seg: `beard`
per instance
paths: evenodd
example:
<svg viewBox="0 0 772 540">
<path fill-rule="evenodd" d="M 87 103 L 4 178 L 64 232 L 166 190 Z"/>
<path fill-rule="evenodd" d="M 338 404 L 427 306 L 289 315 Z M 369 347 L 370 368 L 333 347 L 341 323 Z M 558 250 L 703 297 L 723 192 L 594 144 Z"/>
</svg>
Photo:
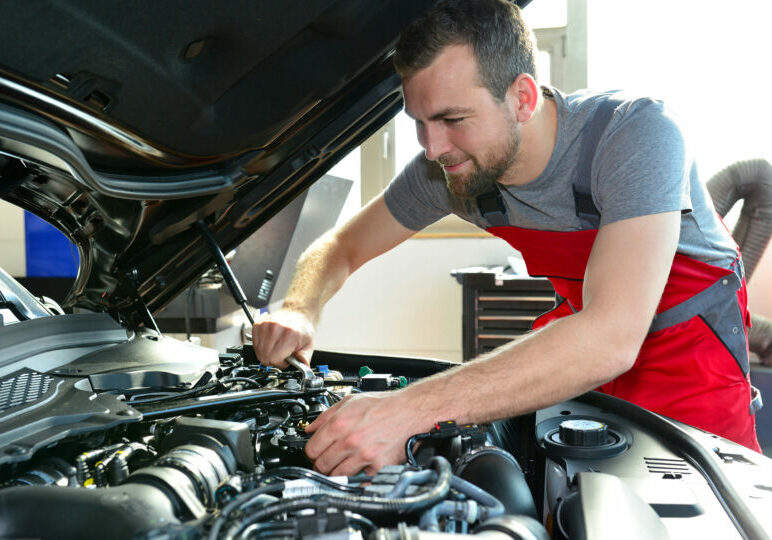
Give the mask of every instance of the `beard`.
<svg viewBox="0 0 772 540">
<path fill-rule="evenodd" d="M 440 157 L 438 161 L 442 164 L 460 163 L 465 160 L 471 160 L 474 169 L 470 172 L 454 174 L 448 172 L 443 168 L 447 186 L 451 193 L 459 197 L 471 199 L 488 192 L 495 190 L 497 182 L 515 163 L 520 145 L 520 133 L 517 125 L 513 121 L 508 130 L 509 137 L 502 146 L 481 159 L 476 156 L 465 154 L 462 159 Z"/>
</svg>

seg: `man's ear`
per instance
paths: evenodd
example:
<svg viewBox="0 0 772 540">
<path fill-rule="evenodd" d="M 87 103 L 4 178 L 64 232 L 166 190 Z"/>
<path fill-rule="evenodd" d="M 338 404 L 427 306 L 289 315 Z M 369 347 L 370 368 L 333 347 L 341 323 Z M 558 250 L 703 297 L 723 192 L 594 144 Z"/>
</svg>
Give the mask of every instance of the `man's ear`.
<svg viewBox="0 0 772 540">
<path fill-rule="evenodd" d="M 528 121 L 532 117 L 537 105 L 540 90 L 534 78 L 528 74 L 519 74 L 508 89 L 505 98 L 507 104 L 515 115 L 518 122 L 523 123 Z"/>
</svg>

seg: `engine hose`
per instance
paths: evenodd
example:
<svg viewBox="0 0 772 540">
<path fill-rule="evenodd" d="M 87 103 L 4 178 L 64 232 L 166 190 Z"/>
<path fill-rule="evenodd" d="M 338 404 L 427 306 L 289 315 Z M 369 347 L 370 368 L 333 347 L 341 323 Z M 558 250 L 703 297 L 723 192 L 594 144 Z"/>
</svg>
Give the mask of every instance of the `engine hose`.
<svg viewBox="0 0 772 540">
<path fill-rule="evenodd" d="M 88 478 L 90 471 L 90 463 L 100 458 L 105 454 L 113 451 L 123 446 L 126 443 L 120 443 L 101 448 L 94 450 L 85 452 L 77 456 L 75 460 L 76 464 L 76 479 L 79 485 L 83 485 Z"/>
<path fill-rule="evenodd" d="M 118 450 L 111 458 L 107 465 L 109 473 L 109 479 L 110 485 L 120 485 L 127 479 L 130 473 L 128 463 L 135 453 L 140 452 L 151 453 L 146 445 L 139 443 L 131 443 L 125 447 Z"/>
<path fill-rule="evenodd" d="M 536 518 L 537 512 L 533 497 L 520 466 L 511 454 L 497 447 L 484 446 L 473 450 L 462 456 L 455 464 L 455 475 L 478 487 L 501 502 L 504 506 L 506 513 L 512 515 L 527 515 Z"/>
<path fill-rule="evenodd" d="M 772 164 L 762 158 L 737 162 L 725 168 L 712 177 L 706 185 L 718 213 L 724 217 L 738 200 L 744 199 L 739 219 L 733 231 L 733 237 L 742 250 L 747 280 L 751 277 L 765 249 L 772 232 Z"/>
<path fill-rule="evenodd" d="M 390 499 L 385 497 L 365 496 L 357 496 L 344 494 L 330 493 L 321 498 L 317 496 L 285 500 L 261 509 L 240 522 L 233 524 L 228 530 L 224 538 L 229 539 L 238 537 L 243 531 L 253 523 L 269 519 L 276 515 L 307 509 L 313 509 L 317 511 L 324 511 L 329 508 L 335 508 L 353 511 L 364 515 L 381 514 L 403 514 L 418 511 L 432 506 L 445 499 L 451 489 L 451 467 L 449 462 L 441 456 L 434 456 L 430 463 L 436 470 L 438 478 L 436 484 L 426 492 L 415 496 Z"/>
<path fill-rule="evenodd" d="M 284 489 L 284 482 L 274 483 L 240 495 L 226 505 L 212 524 L 209 535 L 210 540 L 216 540 L 220 538 L 220 531 L 227 521 L 231 513 L 240 510 L 269 501 L 270 493 L 278 493 Z"/>
<path fill-rule="evenodd" d="M 409 486 L 417 484 L 422 485 L 434 479 L 437 474 L 431 470 L 423 470 L 419 471 L 411 471 L 403 472 L 392 490 L 384 496 L 389 499 L 401 497 L 405 494 Z"/>
<path fill-rule="evenodd" d="M 116 460 L 120 454 L 129 451 L 130 447 L 139 443 L 133 443 L 129 444 L 125 444 L 111 452 L 108 457 L 104 458 L 94 466 L 94 484 L 98 487 L 105 487 L 110 485 L 107 474 L 109 470 L 111 470 Z"/>
<path fill-rule="evenodd" d="M 151 537 L 144 534 L 157 528 L 161 524 L 172 526 L 181 524 L 175 513 L 174 505 L 165 492 L 150 485 L 129 484 L 123 486 L 98 489 L 54 488 L 47 486 L 33 486 L 13 487 L 0 490 L 0 538 L 55 538 L 59 540 L 81 540 L 85 538 L 107 538 L 119 540 Z"/>
<path fill-rule="evenodd" d="M 419 529 L 433 532 L 439 532 L 439 517 L 449 517 L 469 523 L 473 523 L 478 520 L 479 516 L 477 503 L 473 501 L 452 501 L 446 500 L 434 506 L 422 514 L 419 521 Z"/>
<path fill-rule="evenodd" d="M 505 508 L 502 502 L 477 486 L 457 476 L 452 476 L 451 487 L 471 499 L 466 501 L 444 501 L 428 510 L 420 517 L 419 528 L 431 531 L 439 531 L 438 517 L 452 517 L 471 523 L 501 516 L 505 514 Z"/>
<path fill-rule="evenodd" d="M 431 531 L 439 531 L 438 517 L 452 517 L 471 523 L 501 516 L 505 513 L 505 508 L 502 502 L 477 486 L 457 476 L 453 476 L 451 482 L 452 488 L 471 499 L 466 501 L 444 501 L 428 510 L 420 517 L 419 528 Z"/>
<path fill-rule="evenodd" d="M 480 510 L 480 519 L 487 519 L 500 516 L 505 513 L 505 507 L 501 501 L 484 490 L 468 481 L 453 475 L 451 482 L 452 488 L 456 490 L 479 503 L 482 506 Z"/>
</svg>

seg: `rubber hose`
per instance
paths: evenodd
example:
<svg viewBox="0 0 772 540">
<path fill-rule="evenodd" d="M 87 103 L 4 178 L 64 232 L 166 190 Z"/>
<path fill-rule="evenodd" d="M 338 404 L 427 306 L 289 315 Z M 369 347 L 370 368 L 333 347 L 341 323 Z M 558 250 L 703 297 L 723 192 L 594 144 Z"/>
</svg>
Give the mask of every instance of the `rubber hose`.
<svg viewBox="0 0 772 540">
<path fill-rule="evenodd" d="M 452 487 L 469 498 L 474 500 L 481 505 L 481 519 L 487 519 L 500 516 L 505 513 L 505 508 L 500 500 L 474 484 L 462 478 L 454 476 L 451 483 Z"/>
<path fill-rule="evenodd" d="M 402 497 L 410 486 L 415 484 L 419 485 L 424 484 L 432 480 L 433 476 L 435 475 L 434 471 L 426 469 L 428 470 L 414 471 L 408 471 L 401 474 L 399 479 L 392 490 L 384 496 L 387 498 L 395 498 Z"/>
<path fill-rule="evenodd" d="M 500 448 L 492 447 L 482 447 L 463 456 L 456 462 L 454 471 L 457 476 L 477 486 L 503 503 L 508 514 L 536 517 L 537 513 L 533 497 L 521 469 L 513 456 Z"/>
<path fill-rule="evenodd" d="M 225 535 L 226 540 L 237 537 L 247 527 L 252 524 L 272 517 L 276 515 L 305 509 L 324 510 L 328 508 L 335 508 L 353 511 L 364 515 L 401 514 L 410 513 L 430 507 L 445 499 L 451 489 L 451 467 L 448 461 L 440 456 L 434 456 L 431 461 L 431 465 L 437 472 L 437 483 L 426 492 L 419 495 L 389 499 L 384 497 L 370 496 L 361 496 L 333 493 L 326 494 L 324 498 L 312 497 L 285 500 L 261 509 L 251 515 L 246 519 L 234 524 Z"/>
<path fill-rule="evenodd" d="M 122 486 L 96 489 L 54 488 L 47 486 L 35 486 L 13 487 L 0 490 L 0 538 L 55 538 L 59 540 L 81 540 L 85 538 L 107 538 L 119 540 L 131 540 L 146 534 L 162 524 L 179 525 L 173 502 L 163 491 L 149 485 L 132 484 Z"/>
</svg>

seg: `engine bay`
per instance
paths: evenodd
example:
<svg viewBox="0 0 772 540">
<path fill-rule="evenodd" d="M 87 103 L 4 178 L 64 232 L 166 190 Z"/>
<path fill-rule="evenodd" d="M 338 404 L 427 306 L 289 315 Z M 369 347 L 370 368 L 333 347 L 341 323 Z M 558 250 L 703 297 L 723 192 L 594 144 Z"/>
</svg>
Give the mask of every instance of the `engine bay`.
<svg viewBox="0 0 772 540">
<path fill-rule="evenodd" d="M 532 414 L 481 425 L 456 424 L 453 418 L 439 419 L 431 432 L 415 434 L 405 445 L 406 462 L 385 467 L 372 476 L 328 477 L 316 472 L 304 451 L 308 425 L 332 405 L 353 393 L 394 391 L 452 365 L 432 360 L 384 357 L 315 351 L 313 370 L 301 365 L 283 370 L 261 366 L 249 344 L 223 353 L 161 336 L 152 330 L 127 331 L 105 313 L 40 317 L 0 327 L 4 357 L 0 367 L 0 537 L 67 538 L 262 538 L 387 539 L 469 535 L 515 539 L 581 538 L 640 530 L 655 538 L 736 533 L 730 498 L 711 483 L 711 475 L 676 451 L 661 417 L 607 396 L 579 398 Z M 739 446 L 693 430 L 737 478 L 756 476 L 740 498 L 761 505 L 768 502 L 772 479 L 765 464 Z"/>
<path fill-rule="evenodd" d="M 329 478 L 316 472 L 304 452 L 307 425 L 330 406 L 352 392 L 383 391 L 408 385 L 408 377 L 377 373 L 364 366 L 354 375 L 319 365 L 313 370 L 264 368 L 247 345 L 222 354 L 161 337 L 150 331 L 128 338 L 110 318 L 88 314 L 41 318 L 34 321 L 51 340 L 75 333 L 84 323 L 91 329 L 92 341 L 101 342 L 84 355 L 81 348 L 43 351 L 28 345 L 23 369 L 5 362 L 0 379 L 0 413 L 1 535 L 5 537 L 74 538 L 229 538 L 345 536 L 358 539 L 409 524 L 423 531 L 470 533 L 472 528 L 515 511 L 526 527 L 542 533 L 530 492 L 515 458 L 496 445 L 484 427 L 447 424 L 429 435 L 408 464 L 384 468 L 373 476 Z M 492 466 L 516 481 L 497 497 L 486 490 L 480 476 Z M 23 342 L 26 327 L 20 324 L 3 327 L 5 343 Z M 461 462 L 473 479 L 465 479 L 457 468 Z"/>
</svg>

